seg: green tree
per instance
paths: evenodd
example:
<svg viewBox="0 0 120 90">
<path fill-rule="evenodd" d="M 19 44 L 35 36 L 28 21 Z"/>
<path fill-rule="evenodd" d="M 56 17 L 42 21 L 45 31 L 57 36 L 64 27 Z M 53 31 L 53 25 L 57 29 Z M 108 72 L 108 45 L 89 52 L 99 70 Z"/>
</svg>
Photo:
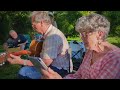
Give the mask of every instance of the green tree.
<svg viewBox="0 0 120 90">
<path fill-rule="evenodd" d="M 0 11 L 0 41 L 1 39 L 3 43 L 6 39 L 7 39 L 9 30 L 13 29 L 19 33 L 27 33 L 32 30 L 31 23 L 29 17 L 28 17 L 30 13 L 30 11 Z"/>
<path fill-rule="evenodd" d="M 56 11 L 55 14 L 55 18 L 58 25 L 58 27 L 65 35 L 76 36 L 77 36 L 78 33 L 75 31 L 75 23 L 78 18 L 85 15 L 90 15 L 88 14 L 95 12 L 93 11 Z"/>
<path fill-rule="evenodd" d="M 104 15 L 107 17 L 111 24 L 110 36 L 119 36 L 120 38 L 120 11 L 104 11 L 103 14 Z"/>
</svg>

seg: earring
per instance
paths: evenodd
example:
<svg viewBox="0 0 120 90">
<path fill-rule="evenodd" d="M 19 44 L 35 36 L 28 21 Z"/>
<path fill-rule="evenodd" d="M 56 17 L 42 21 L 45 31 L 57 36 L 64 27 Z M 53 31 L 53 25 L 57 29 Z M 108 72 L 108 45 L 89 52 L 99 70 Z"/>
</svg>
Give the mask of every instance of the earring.
<svg viewBox="0 0 120 90">
<path fill-rule="evenodd" d="M 102 42 L 98 41 L 98 45 L 102 44 L 100 43 Z"/>
</svg>

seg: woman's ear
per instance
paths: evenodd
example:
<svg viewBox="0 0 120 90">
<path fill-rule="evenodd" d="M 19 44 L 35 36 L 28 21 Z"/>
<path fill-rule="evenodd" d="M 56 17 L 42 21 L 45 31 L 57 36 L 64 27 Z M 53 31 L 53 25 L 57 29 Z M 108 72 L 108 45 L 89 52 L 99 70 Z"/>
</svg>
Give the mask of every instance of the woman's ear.
<svg viewBox="0 0 120 90">
<path fill-rule="evenodd" d="M 104 34 L 104 32 L 102 31 L 98 31 L 98 37 L 99 39 L 103 38 Z"/>
</svg>

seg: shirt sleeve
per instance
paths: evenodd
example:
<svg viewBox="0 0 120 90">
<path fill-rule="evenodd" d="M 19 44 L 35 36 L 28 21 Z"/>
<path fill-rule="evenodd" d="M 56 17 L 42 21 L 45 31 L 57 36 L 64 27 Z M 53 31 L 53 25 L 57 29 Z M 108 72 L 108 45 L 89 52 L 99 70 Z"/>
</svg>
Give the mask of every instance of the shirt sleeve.
<svg viewBox="0 0 120 90">
<path fill-rule="evenodd" d="M 112 78 L 116 79 L 114 78 L 119 79 L 120 77 L 120 52 L 116 52 L 118 53 L 113 53 L 109 54 L 106 60 L 109 60 L 107 62 L 103 64 L 99 74 L 97 77 L 99 79 L 114 79 Z"/>
<path fill-rule="evenodd" d="M 51 36 L 47 38 L 46 39 L 43 44 L 43 48 L 42 52 L 41 57 L 45 59 L 55 59 L 59 53 L 60 51 L 59 52 L 60 48 L 59 50 L 60 44 L 60 39 L 59 41 L 58 37 L 54 36 Z"/>
</svg>

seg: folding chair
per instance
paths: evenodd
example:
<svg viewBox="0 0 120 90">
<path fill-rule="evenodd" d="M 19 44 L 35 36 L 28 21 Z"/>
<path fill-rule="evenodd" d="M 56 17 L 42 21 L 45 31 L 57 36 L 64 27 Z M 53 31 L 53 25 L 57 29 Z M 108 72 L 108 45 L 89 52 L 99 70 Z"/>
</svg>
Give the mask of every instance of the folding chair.
<svg viewBox="0 0 120 90">
<path fill-rule="evenodd" d="M 77 70 L 82 62 L 84 56 L 85 50 L 84 43 L 83 42 L 71 41 L 70 43 L 70 47 L 72 50 L 72 55 L 73 67 L 76 71 Z"/>
<path fill-rule="evenodd" d="M 71 41 L 69 45 L 70 45 L 70 47 L 72 50 L 72 58 L 78 59 L 82 59 L 83 57 L 82 56 L 84 51 L 85 53 L 85 48 L 83 42 Z"/>
</svg>

